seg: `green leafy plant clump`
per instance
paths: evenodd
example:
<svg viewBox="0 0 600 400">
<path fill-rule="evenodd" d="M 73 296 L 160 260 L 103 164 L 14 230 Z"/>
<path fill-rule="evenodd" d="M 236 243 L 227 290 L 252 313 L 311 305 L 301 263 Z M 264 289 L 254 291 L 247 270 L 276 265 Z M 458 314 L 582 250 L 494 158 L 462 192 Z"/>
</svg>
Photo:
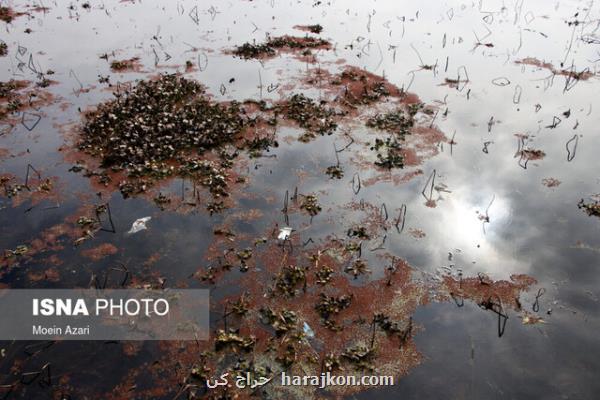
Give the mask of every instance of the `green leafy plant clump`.
<svg viewBox="0 0 600 400">
<path fill-rule="evenodd" d="M 271 57 L 275 55 L 277 50 L 281 49 L 302 50 L 306 50 L 318 48 L 328 48 L 332 45 L 326 40 L 307 36 L 307 37 L 282 36 L 280 37 L 270 38 L 264 43 L 257 44 L 248 42 L 236 47 L 233 51 L 233 54 L 242 58 L 248 59 L 252 58 Z"/>
<path fill-rule="evenodd" d="M 330 135 L 334 133 L 338 126 L 334 119 L 336 114 L 334 110 L 325 106 L 324 102 L 317 103 L 312 99 L 302 94 L 294 94 L 286 104 L 282 107 L 285 117 L 296 122 L 301 127 L 308 131 L 300 137 L 300 141 L 306 142 L 318 135 Z"/>
<path fill-rule="evenodd" d="M 139 82 L 133 89 L 117 94 L 114 100 L 101 104 L 96 110 L 87 114 L 79 149 L 96 156 L 100 156 L 104 167 L 115 166 L 139 174 L 154 171 L 161 162 L 175 158 L 183 151 L 193 148 L 199 152 L 217 147 L 232 140 L 246 126 L 238 104 L 223 105 L 211 103 L 204 93 L 204 89 L 200 84 L 175 75 L 162 75 L 156 80 Z"/>
<path fill-rule="evenodd" d="M 415 125 L 415 117 L 419 110 L 424 106 L 419 103 L 408 106 L 407 113 L 400 109 L 383 114 L 378 114 L 368 119 L 365 126 L 389 132 L 390 136 L 385 139 L 377 138 L 371 149 L 376 152 L 377 159 L 374 165 L 387 169 L 400 168 L 404 168 L 404 159 L 402 155 L 402 143 L 406 136 L 410 134 L 410 129 Z"/>
</svg>

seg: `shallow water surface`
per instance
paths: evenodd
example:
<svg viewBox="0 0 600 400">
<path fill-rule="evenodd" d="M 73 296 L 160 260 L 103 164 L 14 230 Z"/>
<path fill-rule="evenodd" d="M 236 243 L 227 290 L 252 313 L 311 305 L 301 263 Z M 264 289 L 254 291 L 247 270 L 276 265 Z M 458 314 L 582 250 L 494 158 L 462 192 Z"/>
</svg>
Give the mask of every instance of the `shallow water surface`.
<svg viewBox="0 0 600 400">
<path fill-rule="evenodd" d="M 391 353 L 389 361 L 374 362 L 376 374 L 390 372 L 398 378 L 394 386 L 367 390 L 293 391 L 267 386 L 263 391 L 238 393 L 242 398 L 515 399 L 596 399 L 599 389 L 600 219 L 577 206 L 600 202 L 598 71 L 600 56 L 600 6 L 592 1 L 451 1 L 426 3 L 415 1 L 231 1 L 225 2 L 108 0 L 101 2 L 3 2 L 17 13 L 11 23 L 0 22 L 8 53 L 0 59 L 0 81 L 29 81 L 28 89 L 49 99 L 8 114 L 0 123 L 0 176 L 11 178 L 2 185 L 24 184 L 28 171 L 36 185 L 51 177 L 52 188 L 0 193 L 0 249 L 13 250 L 24 244 L 28 250 L 20 257 L 6 253 L 0 264 L 0 288 L 87 287 L 106 278 L 107 285 L 211 288 L 212 334 L 223 328 L 224 304 L 246 292 L 254 295 L 250 316 L 229 323 L 266 345 L 272 335 L 258 328 L 261 303 L 295 310 L 300 320 L 309 321 L 317 336 L 313 342 L 304 341 L 292 367 L 320 373 L 326 351 L 369 341 L 371 315 L 361 315 L 376 308 L 402 316 L 402 327 L 410 322 L 409 336 L 395 355 L 384 331 L 377 333 L 377 354 Z M 138 82 L 174 73 L 202 84 L 214 102 L 263 100 L 270 105 L 285 104 L 295 92 L 345 111 L 333 135 L 317 135 L 306 144 L 297 139 L 306 131 L 288 118 L 270 129 L 278 143 L 254 158 L 242 151 L 230 170 L 231 177 L 225 210 L 211 214 L 205 209 L 212 196 L 192 179 L 173 177 L 156 183 L 145 193 L 124 198 L 114 182 L 107 186 L 71 168 L 79 163 L 91 165 L 99 160 L 76 150 L 85 119 L 83 114 Z M 284 368 L 267 352 L 207 355 L 215 346 L 165 343 L 33 343 L 1 342 L 0 395 L 9 398 L 234 398 L 232 393 L 210 393 L 190 371 L 199 365 L 209 365 L 211 377 L 234 367 L 236 356 L 270 368 L 273 375 Z M 335 290 L 357 291 L 356 303 L 341 319 L 350 340 L 341 344 L 321 322 L 311 303 L 321 289 L 315 284 L 297 300 L 268 298 L 277 275 L 286 263 L 313 265 L 310 256 L 355 240 L 348 230 L 365 226 L 360 255 L 335 254 Z M 413 98 L 424 104 L 403 144 L 404 167 L 389 170 L 375 166 L 374 140 L 383 134 L 366 124 L 370 117 L 410 103 Z M 373 74 L 399 90 L 403 95 L 345 109 L 343 89 L 331 81 L 349 66 Z M 285 35 L 322 37 L 332 48 L 278 52 L 271 58 L 245 59 L 231 54 L 235 46 Z M 115 231 L 98 230 L 75 246 L 82 233 L 76 222 L 80 216 L 93 216 L 94 206 L 109 203 Z M 482 302 L 485 286 L 514 285 L 517 274 L 534 280 L 500 301 L 501 317 Z M 52 380 L 22 383 L 21 374 L 38 371 L 50 362 Z M 390 261 L 403 260 L 402 285 L 387 285 Z M 366 262 L 370 271 L 355 278 L 343 270 L 357 258 Z M 299 206 L 310 195 L 315 195 L 322 210 L 312 217 Z M 126 235 L 136 219 L 151 216 L 147 231 Z M 110 62 L 138 58 L 135 69 L 115 71 Z M 245 248 L 253 250 L 248 272 L 234 254 Z M 294 227 L 290 241 L 282 244 L 275 238 L 278 227 Z M 299 30 L 296 25 L 322 24 L 319 35 Z M 337 165 L 344 173 L 340 180 L 328 177 L 326 168 Z M 160 192 L 172 200 L 163 210 L 154 200 Z M 217 228 L 232 232 L 231 240 L 215 233 Z M 52 81 L 46 88 L 35 86 L 44 77 Z M 314 353 L 316 364 L 300 359 Z M 474 283 L 469 295 L 461 282 Z M 342 373 L 357 372 L 348 363 Z M 102 228 L 110 226 L 104 214 Z"/>
</svg>

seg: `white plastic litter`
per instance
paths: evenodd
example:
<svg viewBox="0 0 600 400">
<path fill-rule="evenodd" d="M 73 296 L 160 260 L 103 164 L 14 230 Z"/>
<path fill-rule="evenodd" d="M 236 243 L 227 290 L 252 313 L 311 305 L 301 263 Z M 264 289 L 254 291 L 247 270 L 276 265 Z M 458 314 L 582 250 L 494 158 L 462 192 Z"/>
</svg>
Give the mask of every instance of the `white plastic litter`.
<svg viewBox="0 0 600 400">
<path fill-rule="evenodd" d="M 311 327 L 309 326 L 307 322 L 304 322 L 303 330 L 307 337 L 310 338 L 314 338 L 315 334 Z"/>
<path fill-rule="evenodd" d="M 151 220 L 151 217 L 144 217 L 138 219 L 134 221 L 131 228 L 127 233 L 128 234 L 134 234 L 143 230 L 147 229 L 147 227 L 146 223 Z"/>
<path fill-rule="evenodd" d="M 291 234 L 291 232 L 294 230 L 290 227 L 282 227 L 284 228 L 280 228 L 278 236 L 279 241 L 280 240 L 284 240 L 288 239 Z"/>
</svg>

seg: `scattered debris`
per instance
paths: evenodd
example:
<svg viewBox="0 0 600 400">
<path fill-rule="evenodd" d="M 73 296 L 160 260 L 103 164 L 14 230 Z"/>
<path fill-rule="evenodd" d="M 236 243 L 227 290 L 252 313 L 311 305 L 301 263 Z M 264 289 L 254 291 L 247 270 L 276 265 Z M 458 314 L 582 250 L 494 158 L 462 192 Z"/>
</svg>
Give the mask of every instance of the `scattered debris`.
<svg viewBox="0 0 600 400">
<path fill-rule="evenodd" d="M 278 235 L 278 239 L 281 240 L 288 240 L 293 230 L 291 227 L 282 227 L 284 228 L 280 228 Z"/>
<path fill-rule="evenodd" d="M 523 325 L 533 325 L 541 323 L 545 323 L 545 321 L 540 317 L 536 315 L 526 312 L 524 312 L 520 317 L 522 321 Z"/>
<path fill-rule="evenodd" d="M 130 230 L 126 233 L 130 235 L 137 233 L 143 230 L 147 229 L 147 224 L 151 219 L 151 217 L 144 217 L 136 220 L 133 223 Z"/>
</svg>

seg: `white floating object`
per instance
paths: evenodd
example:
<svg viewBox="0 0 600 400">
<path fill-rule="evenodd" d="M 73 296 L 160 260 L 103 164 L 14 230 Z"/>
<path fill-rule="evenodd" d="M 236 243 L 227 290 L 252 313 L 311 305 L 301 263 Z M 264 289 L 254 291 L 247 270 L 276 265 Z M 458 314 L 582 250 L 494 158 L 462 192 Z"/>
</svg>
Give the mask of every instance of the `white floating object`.
<svg viewBox="0 0 600 400">
<path fill-rule="evenodd" d="M 303 329 L 304 332 L 308 338 L 314 338 L 315 334 L 311 327 L 309 326 L 307 322 L 304 322 Z"/>
<path fill-rule="evenodd" d="M 279 241 L 280 240 L 284 240 L 288 239 L 291 234 L 291 232 L 294 230 L 290 227 L 282 227 L 284 228 L 280 228 L 278 236 Z"/>
<path fill-rule="evenodd" d="M 134 234 L 140 231 L 147 229 L 146 223 L 151 220 L 151 217 L 144 217 L 138 219 L 134 221 L 131 228 L 127 233 L 128 234 Z"/>
</svg>

